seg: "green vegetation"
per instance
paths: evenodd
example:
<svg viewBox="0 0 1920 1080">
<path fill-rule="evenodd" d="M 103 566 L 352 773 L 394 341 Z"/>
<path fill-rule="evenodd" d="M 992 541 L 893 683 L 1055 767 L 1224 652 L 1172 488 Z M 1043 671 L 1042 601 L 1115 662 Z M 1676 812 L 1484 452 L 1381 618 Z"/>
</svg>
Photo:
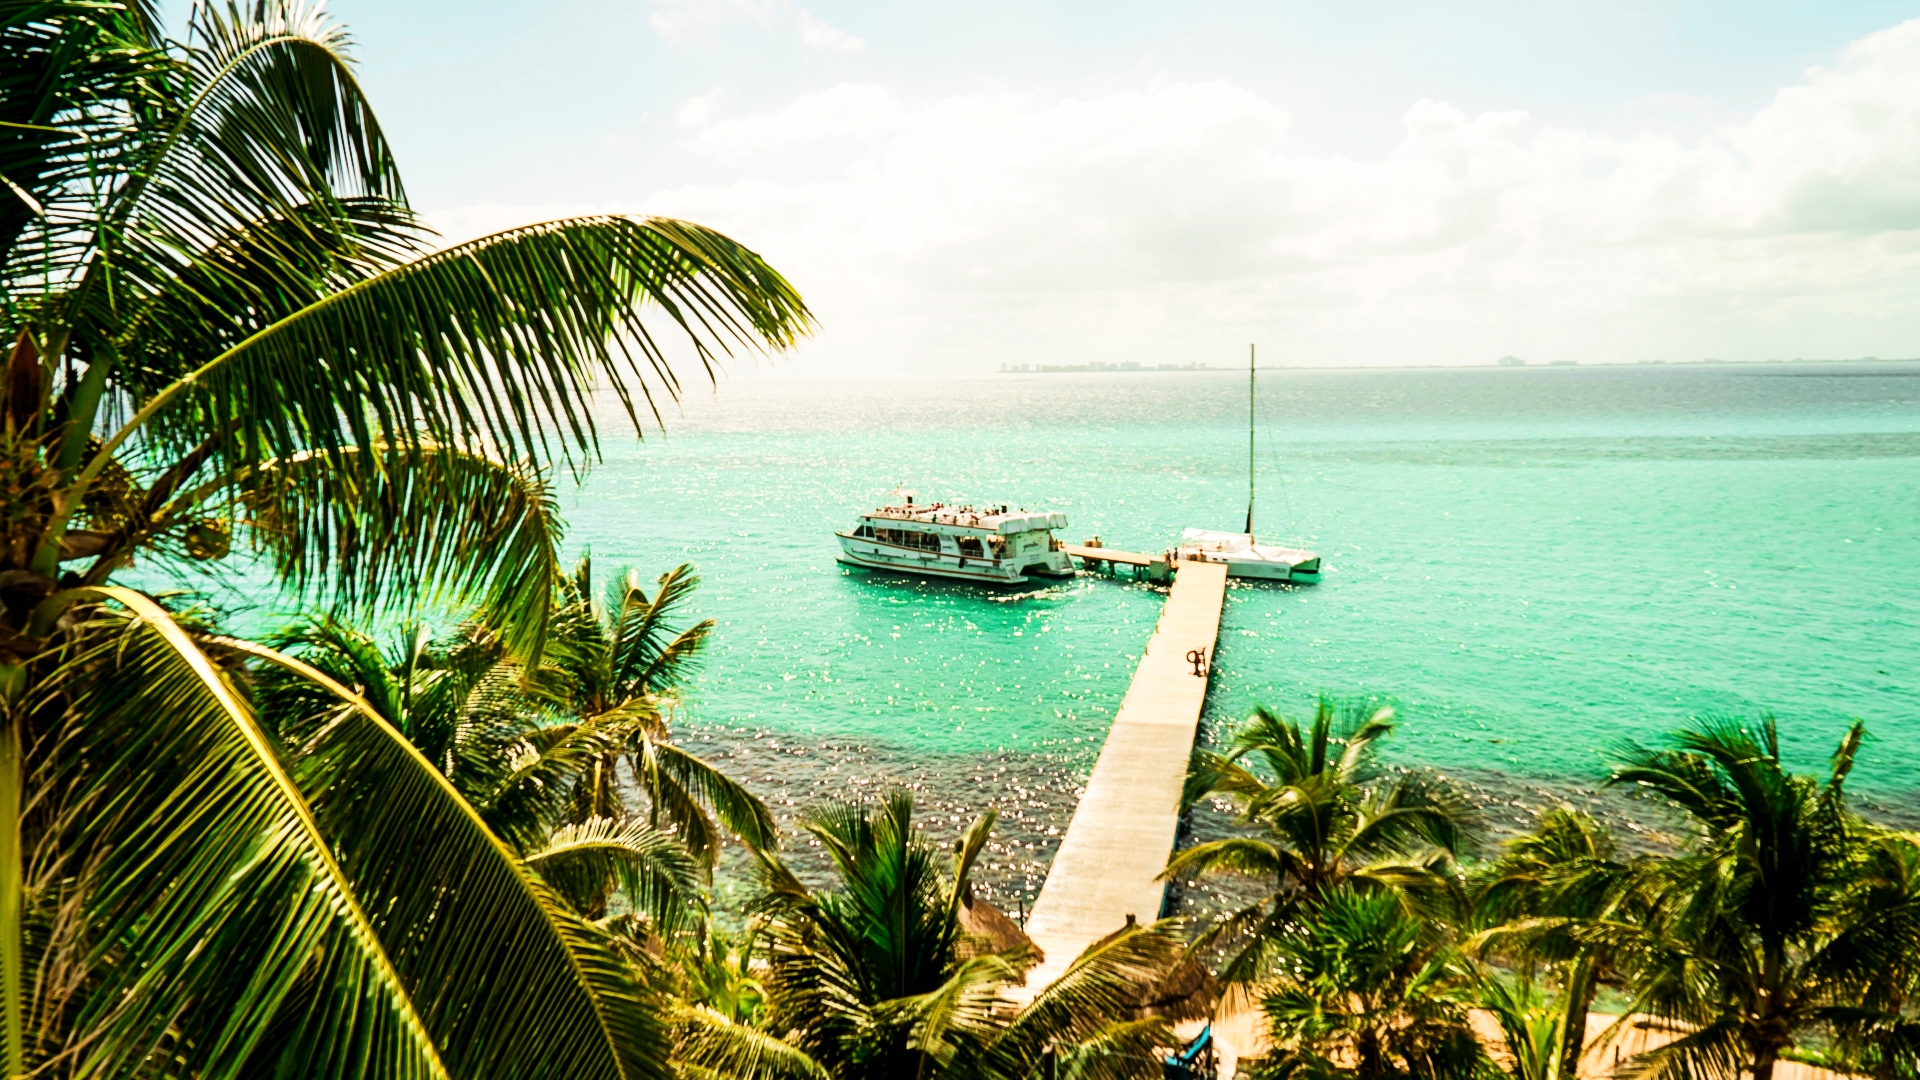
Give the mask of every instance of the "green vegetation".
<svg viewBox="0 0 1920 1080">
<path fill-rule="evenodd" d="M 743 827 L 754 811 L 688 761 L 655 754 L 657 806 L 637 820 L 594 798 L 588 778 L 624 747 L 663 741 L 639 708 L 566 702 L 574 729 L 466 730 L 463 717 L 487 704 L 435 695 L 475 671 L 598 662 L 558 646 L 589 643 L 575 595 L 555 586 L 562 533 L 545 477 L 556 463 L 583 469 L 596 455 L 595 388 L 636 422 L 642 405 L 679 387 L 661 331 L 685 340 L 702 366 L 730 348 L 784 349 L 810 320 L 797 293 L 756 255 L 723 236 L 681 221 L 600 217 L 535 224 L 438 251 L 408 208 L 394 158 L 346 56 L 347 38 L 314 7 L 284 1 L 196 8 L 186 42 L 166 39 L 148 3 L 0 2 L 0 267 L 5 378 L 0 378 L 0 702 L 0 1069 L 17 1075 L 642 1077 L 667 1075 L 670 1035 L 659 993 L 599 916 L 617 890 L 662 917 L 696 918 L 693 884 L 708 850 L 663 843 L 663 828 L 709 814 Z M 423 601 L 473 604 L 492 641 L 448 649 L 449 668 L 429 678 L 413 653 L 383 659 L 337 623 L 308 627 L 314 655 L 342 675 L 179 614 L 110 578 L 133 560 L 217 564 L 240 546 L 277 581 L 348 616 L 395 612 Z M 613 695 L 654 691 L 616 656 Z M 515 774 L 547 769 L 560 787 Z"/>
<path fill-rule="evenodd" d="M 1380 714 L 1330 735 L 1331 710 L 1323 704 L 1310 736 L 1264 712 L 1256 713 L 1222 755 L 1196 752 L 1188 797 L 1230 794 L 1256 837 L 1197 846 L 1172 860 L 1168 875 L 1246 873 L 1272 885 L 1273 894 L 1196 938 L 1197 947 L 1229 950 L 1220 975 L 1262 1002 L 1275 1050 L 1259 1066 L 1270 1075 L 1352 1073 L 1365 1077 L 1469 1077 L 1497 1068 L 1524 1080 L 1570 1078 L 1591 1042 L 1584 1021 L 1603 986 L 1623 997 L 1623 1013 L 1668 1034 L 1617 1067 L 1635 1078 L 1770 1077 L 1777 1062 L 1791 1056 L 1886 1077 L 1916 1075 L 1911 1001 L 1920 927 L 1914 920 L 1920 838 L 1871 824 L 1848 810 L 1843 786 L 1865 731 L 1858 722 L 1845 734 L 1826 777 L 1796 775 L 1782 766 L 1775 724 L 1712 718 L 1677 734 L 1666 748 L 1622 745 L 1610 784 L 1632 786 L 1670 809 L 1683 832 L 1674 849 L 1625 857 L 1597 822 L 1566 807 L 1548 810 L 1533 832 L 1508 841 L 1494 859 L 1469 870 L 1449 863 L 1454 841 L 1473 829 L 1463 801 L 1433 786 L 1411 796 L 1405 775 L 1389 780 L 1368 758 L 1388 724 Z M 1468 1009 L 1483 1009 L 1502 1034 L 1492 1056 L 1467 1034 Z M 1396 833 L 1366 831 L 1389 807 L 1406 809 L 1408 826 Z M 1243 769 L 1248 758 L 1262 762 L 1271 779 Z M 1599 1036 L 1602 1043 L 1629 1025 L 1624 1018 Z"/>
</svg>

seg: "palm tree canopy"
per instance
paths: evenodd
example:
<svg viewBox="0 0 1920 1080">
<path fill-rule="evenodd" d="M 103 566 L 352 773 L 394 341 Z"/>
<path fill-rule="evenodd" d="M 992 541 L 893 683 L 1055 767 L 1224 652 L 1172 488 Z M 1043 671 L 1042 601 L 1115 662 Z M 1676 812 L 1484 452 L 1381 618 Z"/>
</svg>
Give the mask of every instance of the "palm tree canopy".
<svg viewBox="0 0 1920 1080">
<path fill-rule="evenodd" d="M 1087 949 L 1058 980 L 1034 994 L 1025 1008 L 1015 1009 L 1007 995 L 1037 962 L 1037 952 L 1024 940 L 1003 949 L 965 930 L 962 919 L 970 871 L 996 820 L 991 812 L 976 820 L 947 854 L 938 850 L 913 823 L 911 794 L 897 790 L 876 804 L 835 802 L 808 810 L 800 822 L 829 856 L 838 888 L 810 890 L 771 853 L 761 856 L 764 889 L 754 908 L 764 917 L 769 959 L 765 980 L 768 1030 L 783 1037 L 828 1075 L 839 1078 L 899 1076 L 1025 1078 L 1049 1051 L 1086 1075 L 1159 1076 L 1160 1062 L 1143 1051 L 1171 1039 L 1163 1021 L 1132 1015 L 1180 956 L 1179 934 L 1173 925 L 1130 926 Z M 701 1030 L 709 1061 L 716 1043 L 711 1023 Z"/>
<path fill-rule="evenodd" d="M 186 1075 L 571 1076 L 629 1080 L 665 1071 L 663 1010 L 627 955 L 554 891 L 592 862 L 633 856 L 653 841 L 636 825 L 589 824 L 510 844 L 460 788 L 459 732 L 434 726 L 453 683 L 393 673 L 343 637 L 339 659 L 370 674 L 350 684 L 274 649 L 224 638 L 109 580 L 136 555 L 218 563 L 239 543 L 264 556 L 276 582 L 358 611 L 392 610 L 428 599 L 479 604 L 519 664 L 536 666 L 547 639 L 562 530 L 546 480 L 555 467 L 587 468 L 599 451 L 596 394 L 618 404 L 632 424 L 683 386 L 661 334 L 687 343 L 704 375 L 730 351 L 787 349 L 812 321 L 796 291 L 752 251 L 700 225 L 660 218 L 586 217 L 520 227 L 440 250 L 409 209 L 392 151 L 358 81 L 344 30 L 302 0 L 194 5 L 184 40 L 166 38 L 152 3 L 0 0 L 0 467 L 14 493 L 0 528 L 0 835 L 15 837 L 0 859 L 0 1055 L 10 1076 L 46 1067 L 117 1073 L 160 1068 Z M 247 663 L 287 670 L 329 718 L 284 744 L 245 693 Z"/>
<path fill-rule="evenodd" d="M 1242 943 L 1221 968 L 1220 977 L 1227 983 L 1259 981 L 1278 957 L 1273 951 L 1299 905 L 1349 882 L 1394 893 L 1405 903 L 1432 909 L 1450 905 L 1458 889 L 1452 856 L 1477 833 L 1477 817 L 1459 791 L 1426 773 L 1385 771 L 1373 760 L 1377 742 L 1392 731 L 1390 710 L 1377 710 L 1338 730 L 1335 705 L 1322 699 L 1308 728 L 1261 708 L 1235 731 L 1224 754 L 1201 748 L 1193 752 L 1184 797 L 1187 805 L 1222 795 L 1238 803 L 1240 821 L 1254 833 L 1202 843 L 1176 853 L 1161 876 L 1165 879 L 1235 874 L 1265 882 L 1272 891 L 1204 931 L 1193 944 L 1197 952 L 1238 940 Z"/>
<path fill-rule="evenodd" d="M 1842 738 L 1824 779 L 1790 772 L 1780 760 L 1778 731 L 1771 717 L 1754 724 L 1734 718 L 1710 718 L 1676 734 L 1667 748 L 1622 744 L 1611 782 L 1639 786 L 1660 796 L 1688 819 L 1693 832 L 1679 854 L 1643 863 L 1636 886 L 1649 897 L 1644 914 L 1593 920 L 1578 932 L 1622 957 L 1636 1007 L 1687 1026 L 1689 1034 L 1642 1057 L 1635 1069 L 1650 1076 L 1731 1075 L 1739 1070 L 1767 1080 L 1780 1053 L 1818 1021 L 1848 982 L 1841 972 L 1860 962 L 1859 953 L 1839 959 L 1874 938 L 1869 927 L 1884 916 L 1857 901 L 1868 894 L 1855 889 L 1862 837 L 1871 833 L 1847 808 L 1844 787 L 1864 731 L 1857 721 Z"/>
<path fill-rule="evenodd" d="M 407 206 L 392 152 L 353 72 L 347 35 L 314 5 L 282 0 L 252 8 L 196 6 L 186 44 L 166 41 L 148 8 L 14 1 L 0 25 L 10 63 L 0 83 L 0 267 L 7 348 L 6 408 L 19 439 L 8 451 L 40 498 L 10 526 L 0 571 L 28 571 L 50 585 L 65 560 L 96 584 L 139 549 L 216 559 L 241 535 L 290 583 L 370 606 L 434 586 L 519 616 L 544 615 L 558 529 L 538 477 L 555 460 L 583 467 L 598 451 L 592 395 L 605 392 L 634 420 L 682 386 L 648 313 L 691 343 L 703 368 L 734 349 L 788 348 L 811 323 L 797 293 L 756 255 L 713 231 L 673 219 L 579 218 L 518 228 L 438 251 Z M 512 644 L 532 656 L 542 643 L 544 618 L 500 620 L 525 629 Z M 476 483 L 499 491 L 475 500 Z"/>
</svg>

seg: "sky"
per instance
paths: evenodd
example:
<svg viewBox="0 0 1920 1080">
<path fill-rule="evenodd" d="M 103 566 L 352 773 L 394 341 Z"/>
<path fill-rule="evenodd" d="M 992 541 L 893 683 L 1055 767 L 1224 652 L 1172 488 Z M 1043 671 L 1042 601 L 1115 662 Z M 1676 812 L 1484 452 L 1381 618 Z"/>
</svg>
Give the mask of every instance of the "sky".
<svg viewBox="0 0 1920 1080">
<path fill-rule="evenodd" d="M 572 213 L 668 214 L 716 227 L 758 251 L 799 287 L 820 322 L 817 334 L 781 367 L 814 376 L 970 375 L 1013 363 L 1238 363 L 1256 340 L 1264 363 L 1310 365 L 1487 364 L 1502 356 L 1585 362 L 1920 356 L 1920 3 L 1841 2 L 1131 3 L 698 0 L 334 0 L 327 9 L 352 29 L 362 80 L 394 142 L 414 205 L 451 240 Z"/>
</svg>

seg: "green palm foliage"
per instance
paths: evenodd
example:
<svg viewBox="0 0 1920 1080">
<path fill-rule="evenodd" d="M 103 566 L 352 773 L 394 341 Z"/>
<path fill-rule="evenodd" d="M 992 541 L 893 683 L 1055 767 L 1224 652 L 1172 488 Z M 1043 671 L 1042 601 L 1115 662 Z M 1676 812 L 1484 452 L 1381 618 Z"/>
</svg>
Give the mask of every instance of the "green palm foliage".
<svg viewBox="0 0 1920 1080">
<path fill-rule="evenodd" d="M 592 920 L 606 917 L 617 894 L 624 910 L 642 914 L 650 930 L 667 931 L 693 926 L 705 908 L 702 866 L 676 837 L 635 816 L 618 793 L 602 801 L 580 794 L 604 783 L 597 766 L 622 743 L 618 724 L 591 729 L 553 712 L 546 701 L 528 691 L 520 667 L 505 656 L 498 637 L 472 624 L 449 643 L 439 643 L 421 626 L 397 637 L 397 647 L 384 648 L 371 635 L 326 617 L 298 625 L 274 642 L 339 683 L 351 687 L 432 762 L 489 827 L 577 913 Z M 298 674 L 269 666 L 258 676 L 262 712 L 295 754 L 336 721 L 347 706 Z"/>
<path fill-rule="evenodd" d="M 344 33 L 313 7 L 286 0 L 195 8 L 187 41 L 168 41 L 148 3 L 0 0 L 0 677 L 0 1063 L 9 1074 L 619 1077 L 659 1075 L 666 1052 L 660 1009 L 614 945 L 555 892 L 561 862 L 610 839 L 579 834 L 546 856 L 504 838 L 387 714 L 335 677 L 271 649 L 222 639 L 109 578 L 136 556 L 216 564 L 237 545 L 253 548 L 280 583 L 369 612 L 436 598 L 480 603 L 520 664 L 538 664 L 552 620 L 560 526 L 544 476 L 557 463 L 584 469 L 599 446 L 590 397 L 600 387 L 632 417 L 679 386 L 656 328 L 690 341 L 702 366 L 731 348 L 785 348 L 808 328 L 808 314 L 792 288 L 754 254 L 687 222 L 598 217 L 531 225 L 436 252 L 408 209 L 392 153 L 353 73 Z M 235 672 L 259 662 L 283 668 L 334 700 L 334 720 L 289 752 L 262 721 Z"/>
<path fill-rule="evenodd" d="M 765 804 L 719 770 L 672 743 L 667 722 L 678 689 L 694 669 L 714 623 L 708 619 L 679 630 L 675 624 L 700 582 L 691 564 L 682 564 L 659 577 L 650 595 L 634 570 L 617 576 L 602 599 L 595 596 L 591 560 L 585 558 L 558 589 L 552 654 L 538 679 L 556 710 L 577 719 L 580 731 L 605 733 L 606 748 L 592 757 L 593 781 L 574 789 L 579 812 L 607 816 L 616 801 L 622 762 L 631 781 L 647 798 L 649 824 L 670 829 L 710 868 L 720 849 L 723 826 L 754 850 L 771 850 L 777 843 L 775 822 Z"/>
<path fill-rule="evenodd" d="M 1528 975 L 1525 993 L 1495 985 L 1487 1003 L 1513 1038 L 1524 1027 L 1531 1048 L 1542 1023 L 1551 1022 L 1552 1059 L 1528 1067 L 1542 1076 L 1573 1077 L 1585 1048 L 1586 1017 L 1602 983 L 1620 984 L 1620 960 L 1604 942 L 1582 931 L 1593 922 L 1637 920 L 1646 913 L 1640 866 L 1619 856 L 1613 837 L 1592 817 L 1564 805 L 1546 810 L 1535 830 L 1507 841 L 1500 856 L 1478 874 L 1475 915 L 1482 924 L 1494 924 L 1476 936 L 1480 942 L 1509 956 Z M 1531 973 L 1543 964 L 1559 977 L 1559 995 L 1550 1002 L 1532 988 Z M 1522 1059 L 1529 1060 L 1544 1052 L 1535 1047 Z"/>
<path fill-rule="evenodd" d="M 834 803 L 811 810 L 801 824 L 831 858 L 838 887 L 830 892 L 808 889 L 772 855 L 762 856 L 767 886 L 757 906 L 764 918 L 766 1021 L 762 1028 L 721 1024 L 710 1009 L 699 1023 L 684 1026 L 680 1055 L 688 1065 L 722 1076 L 931 1077 L 1025 1078 L 1050 1056 L 1060 1076 L 1160 1076 L 1161 1065 L 1150 1051 L 1173 1042 L 1163 1020 L 1133 1016 L 1146 994 L 1180 957 L 1180 941 L 1170 925 L 1130 926 L 1087 949 L 1062 976 L 1018 1007 L 1013 996 L 1039 958 L 1027 941 L 996 944 L 964 929 L 960 913 L 969 896 L 968 875 L 994 824 L 991 812 L 975 821 L 950 853 L 941 853 L 913 826 L 911 795 L 896 791 L 878 805 Z"/>
<path fill-rule="evenodd" d="M 1888 830 L 1864 829 L 1859 831 L 1851 877 L 1841 902 L 1843 907 L 1865 913 L 1866 917 L 1854 919 L 1842 939 L 1827 950 L 1833 975 L 1843 987 L 1823 1015 L 1836 1037 L 1839 1050 L 1851 1057 L 1857 1068 L 1883 1080 L 1920 1076 L 1920 837 Z"/>
<path fill-rule="evenodd" d="M 1827 1019 L 1827 1008 L 1850 998 L 1849 985 L 1880 963 L 1900 959 L 1878 924 L 1885 916 L 1855 884 L 1863 825 L 1847 811 L 1843 787 L 1864 731 L 1857 722 L 1841 742 L 1825 780 L 1792 773 L 1780 762 L 1778 732 L 1770 719 L 1757 726 L 1722 718 L 1676 734 L 1670 748 L 1624 746 L 1611 782 L 1639 786 L 1663 798 L 1688 819 L 1693 831 L 1682 852 L 1646 863 L 1641 884 L 1651 899 L 1643 917 L 1598 919 L 1582 933 L 1623 957 L 1634 1007 L 1683 1028 L 1687 1033 L 1635 1061 L 1634 1072 L 1657 1077 L 1732 1076 L 1738 1072 L 1767 1080 L 1782 1052 Z"/>
<path fill-rule="evenodd" d="M 1222 795 L 1238 803 L 1240 820 L 1257 834 L 1202 843 L 1177 854 L 1161 876 L 1166 879 L 1238 874 L 1264 882 L 1272 892 L 1206 930 L 1195 943 L 1196 950 L 1236 940 L 1242 943 L 1219 971 L 1223 983 L 1257 982 L 1265 976 L 1300 906 L 1344 885 L 1385 890 L 1416 906 L 1444 907 L 1456 890 L 1452 856 L 1474 834 L 1475 818 L 1464 798 L 1447 784 L 1417 772 L 1388 773 L 1374 761 L 1375 744 L 1392 731 L 1391 711 L 1382 709 L 1336 733 L 1335 706 L 1322 699 L 1308 729 L 1261 708 L 1233 733 L 1226 753 L 1195 749 L 1183 797 L 1187 806 Z"/>
<path fill-rule="evenodd" d="M 1480 979 L 1475 1004 L 1493 1018 L 1500 1028 L 1507 1072 L 1516 1080 L 1570 1080 L 1577 1076 L 1577 1056 L 1570 1065 L 1564 1054 L 1574 1024 L 1583 1025 L 1585 1012 L 1578 1010 L 1571 994 L 1550 995 L 1525 976 L 1508 980 L 1488 973 Z"/>
<path fill-rule="evenodd" d="M 1259 1075 L 1274 1077 L 1355 1077 L 1360 1080 L 1472 1078 L 1486 1060 L 1468 1023 L 1467 1010 L 1476 997 L 1476 973 L 1452 951 L 1441 928 L 1409 911 L 1390 891 L 1363 888 L 1356 882 L 1331 886 L 1302 908 L 1274 942 L 1275 975 L 1262 988 L 1262 1004 L 1277 1051 L 1261 1064 Z"/>
</svg>

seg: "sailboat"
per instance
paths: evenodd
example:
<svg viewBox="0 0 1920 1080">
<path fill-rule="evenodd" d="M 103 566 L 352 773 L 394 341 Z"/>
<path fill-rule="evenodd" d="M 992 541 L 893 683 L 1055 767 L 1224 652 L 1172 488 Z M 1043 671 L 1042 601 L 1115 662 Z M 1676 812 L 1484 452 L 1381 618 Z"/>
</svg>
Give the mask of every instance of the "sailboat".
<svg viewBox="0 0 1920 1080">
<path fill-rule="evenodd" d="M 1310 550 L 1257 543 L 1254 532 L 1254 511 L 1256 483 L 1255 428 L 1255 379 L 1254 346 L 1249 346 L 1249 443 L 1248 505 L 1244 533 L 1190 528 L 1184 530 L 1175 554 L 1177 560 L 1225 563 L 1230 577 L 1301 583 L 1317 583 L 1320 575 L 1320 557 Z"/>
</svg>

